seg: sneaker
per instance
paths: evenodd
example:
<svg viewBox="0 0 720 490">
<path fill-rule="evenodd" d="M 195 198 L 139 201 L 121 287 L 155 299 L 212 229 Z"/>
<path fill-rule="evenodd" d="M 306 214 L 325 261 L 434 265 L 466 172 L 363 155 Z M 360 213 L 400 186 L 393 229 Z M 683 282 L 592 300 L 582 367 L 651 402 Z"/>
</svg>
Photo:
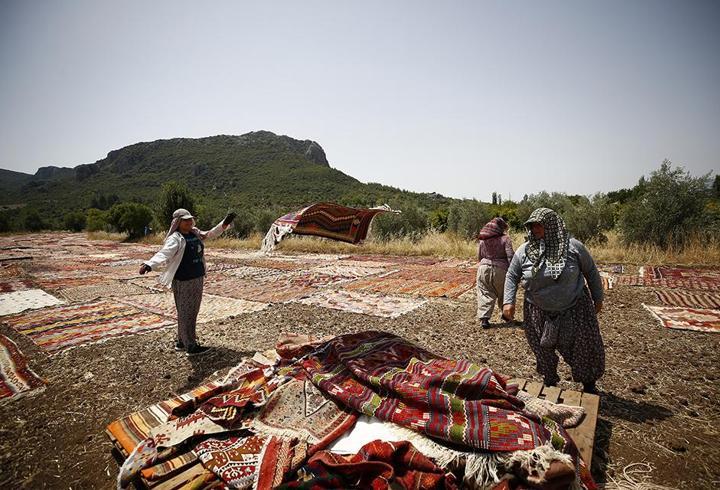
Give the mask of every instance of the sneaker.
<svg viewBox="0 0 720 490">
<path fill-rule="evenodd" d="M 489 329 L 491 325 L 488 319 L 481 319 L 481 327 L 484 329 Z"/>
<path fill-rule="evenodd" d="M 174 350 L 179 352 L 181 351 L 185 351 L 185 345 L 180 341 L 176 341 L 174 346 Z"/>
<path fill-rule="evenodd" d="M 210 347 L 202 346 L 201 347 L 199 344 L 195 344 L 190 346 L 187 348 L 187 355 L 190 356 L 194 356 L 201 355 L 207 353 L 210 349 Z"/>
</svg>

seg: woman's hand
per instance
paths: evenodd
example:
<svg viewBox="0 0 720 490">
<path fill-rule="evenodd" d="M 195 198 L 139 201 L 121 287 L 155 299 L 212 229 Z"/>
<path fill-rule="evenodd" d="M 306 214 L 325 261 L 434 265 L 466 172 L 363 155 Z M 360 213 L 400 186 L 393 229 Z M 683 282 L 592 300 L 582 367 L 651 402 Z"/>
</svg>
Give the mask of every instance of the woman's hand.
<svg viewBox="0 0 720 490">
<path fill-rule="evenodd" d="M 231 212 L 226 215 L 226 216 L 223 221 L 223 229 L 227 229 L 229 226 L 234 220 L 236 216 L 236 213 L 232 212 Z"/>
<path fill-rule="evenodd" d="M 595 304 L 595 308 L 596 314 L 599 314 L 601 312 L 603 305 L 603 303 L 602 302 L 598 302 L 596 303 Z"/>
<path fill-rule="evenodd" d="M 503 316 L 506 321 L 511 321 L 514 319 L 515 313 L 515 306 L 511 304 L 507 304 L 503 306 L 503 310 L 502 314 Z"/>
<path fill-rule="evenodd" d="M 146 273 L 151 271 L 152 270 L 151 267 L 146 264 L 142 264 L 142 265 L 140 268 L 139 273 L 140 275 L 144 275 Z"/>
</svg>

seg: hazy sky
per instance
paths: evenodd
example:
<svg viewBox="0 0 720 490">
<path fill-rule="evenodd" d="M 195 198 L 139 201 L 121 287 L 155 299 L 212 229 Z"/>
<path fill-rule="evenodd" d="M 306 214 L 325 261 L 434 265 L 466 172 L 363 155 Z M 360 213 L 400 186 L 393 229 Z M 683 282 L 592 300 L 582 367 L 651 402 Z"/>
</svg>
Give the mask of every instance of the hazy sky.
<svg viewBox="0 0 720 490">
<path fill-rule="evenodd" d="M 488 200 L 493 189 L 517 199 L 526 193 L 549 190 L 586 194 L 630 186 L 667 158 L 696 174 L 720 169 L 720 1 L 651 0 L 589 1 L 313 1 L 202 2 L 156 1 L 0 1 L 0 168 L 31 172 L 44 165 L 73 166 L 102 159 L 109 151 L 132 143 L 163 138 L 237 134 L 263 129 L 321 143 L 332 166 L 361 180 L 380 182 L 411 190 Z"/>
</svg>

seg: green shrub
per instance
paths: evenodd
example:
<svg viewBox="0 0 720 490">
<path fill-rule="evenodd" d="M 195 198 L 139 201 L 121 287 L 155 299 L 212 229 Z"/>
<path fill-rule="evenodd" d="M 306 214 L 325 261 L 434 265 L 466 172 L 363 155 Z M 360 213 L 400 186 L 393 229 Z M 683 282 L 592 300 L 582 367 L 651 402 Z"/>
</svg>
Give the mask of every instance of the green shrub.
<svg viewBox="0 0 720 490">
<path fill-rule="evenodd" d="M 395 238 L 408 237 L 414 240 L 421 238 L 428 228 L 428 216 L 423 210 L 416 206 L 410 205 L 394 207 L 393 205 L 393 209 L 400 209 L 401 213 L 397 214 L 393 213 L 383 213 L 375 217 L 372 223 L 372 233 L 373 237 L 382 241 L 386 241 Z"/>
<path fill-rule="evenodd" d="M 710 176 L 693 177 L 681 167 L 673 167 L 669 160 L 665 160 L 658 170 L 651 173 L 650 178 L 644 182 L 642 191 L 621 210 L 619 226 L 624 240 L 629 243 L 651 243 L 664 248 L 671 246 L 682 246 L 695 235 L 706 233 L 706 221 L 711 217 L 705 214 L 710 191 Z"/>
<path fill-rule="evenodd" d="M 123 203 L 114 205 L 109 211 L 108 216 L 108 223 L 114 227 L 116 231 L 126 233 L 132 238 L 138 237 L 143 235 L 145 227 L 151 223 L 153 217 L 151 209 L 145 205 L 137 203 Z"/>
<path fill-rule="evenodd" d="M 23 222 L 24 229 L 30 231 L 39 231 L 43 229 L 47 228 L 47 226 L 40 214 L 35 208 L 26 210 Z"/>
<path fill-rule="evenodd" d="M 194 213 L 195 207 L 195 200 L 191 194 L 186 184 L 173 181 L 169 181 L 162 185 L 155 209 L 155 217 L 157 225 L 160 229 L 167 229 L 172 221 L 173 212 L 178 209 L 182 208 Z"/>
<path fill-rule="evenodd" d="M 488 221 L 494 217 L 490 205 L 474 200 L 465 200 L 461 202 L 451 206 L 448 213 L 448 220 L 447 229 L 467 239 L 472 239 L 476 237 L 480 230 Z"/>
<path fill-rule="evenodd" d="M 108 213 L 95 208 L 87 209 L 86 218 L 86 229 L 91 232 L 98 231 L 107 231 L 109 226 L 108 219 Z"/>
<path fill-rule="evenodd" d="M 85 228 L 86 224 L 86 215 L 81 211 L 71 211 L 73 212 L 66 213 L 63 220 L 63 225 L 65 229 L 76 232 L 80 232 Z"/>
<path fill-rule="evenodd" d="M 519 204 L 517 210 L 517 218 L 521 224 L 525 222 L 534 209 L 544 207 L 552 209 L 562 216 L 570 233 L 579 240 L 585 242 L 592 240 L 604 242 L 606 238 L 604 232 L 612 229 L 614 225 L 616 204 L 611 203 L 607 196 L 603 194 L 597 194 L 590 198 L 586 196 L 573 195 L 569 196 L 563 193 L 552 193 L 543 192 L 525 197 Z"/>
</svg>

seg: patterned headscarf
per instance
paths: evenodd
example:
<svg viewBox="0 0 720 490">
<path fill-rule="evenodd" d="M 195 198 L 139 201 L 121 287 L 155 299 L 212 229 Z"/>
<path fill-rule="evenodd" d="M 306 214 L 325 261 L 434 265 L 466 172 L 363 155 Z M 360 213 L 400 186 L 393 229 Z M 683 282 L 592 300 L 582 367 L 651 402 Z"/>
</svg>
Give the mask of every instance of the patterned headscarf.
<svg viewBox="0 0 720 490">
<path fill-rule="evenodd" d="M 499 236 L 503 235 L 508 226 L 504 219 L 497 217 L 485 224 L 479 233 L 477 238 L 481 240 L 485 240 Z"/>
<path fill-rule="evenodd" d="M 186 210 L 181 208 L 176 210 L 173 214 L 174 216 L 167 233 L 165 239 L 166 240 L 174 233 L 178 230 L 180 222 L 184 219 L 188 219 L 183 217 L 183 216 L 191 214 Z M 194 217 L 190 215 L 189 219 L 191 219 L 193 220 L 193 226 L 190 232 L 194 234 L 199 238 L 204 239 L 206 234 L 197 228 L 195 222 Z"/>
<path fill-rule="evenodd" d="M 527 238 L 526 255 L 533 262 L 532 275 L 535 276 L 544 263 L 549 274 L 556 280 L 564 270 L 568 253 L 570 237 L 563 220 L 556 212 L 548 208 L 539 208 L 532 212 L 525 224 L 527 231 Z M 530 226 L 533 222 L 542 224 L 544 228 L 544 239 L 539 239 L 533 236 Z"/>
</svg>

